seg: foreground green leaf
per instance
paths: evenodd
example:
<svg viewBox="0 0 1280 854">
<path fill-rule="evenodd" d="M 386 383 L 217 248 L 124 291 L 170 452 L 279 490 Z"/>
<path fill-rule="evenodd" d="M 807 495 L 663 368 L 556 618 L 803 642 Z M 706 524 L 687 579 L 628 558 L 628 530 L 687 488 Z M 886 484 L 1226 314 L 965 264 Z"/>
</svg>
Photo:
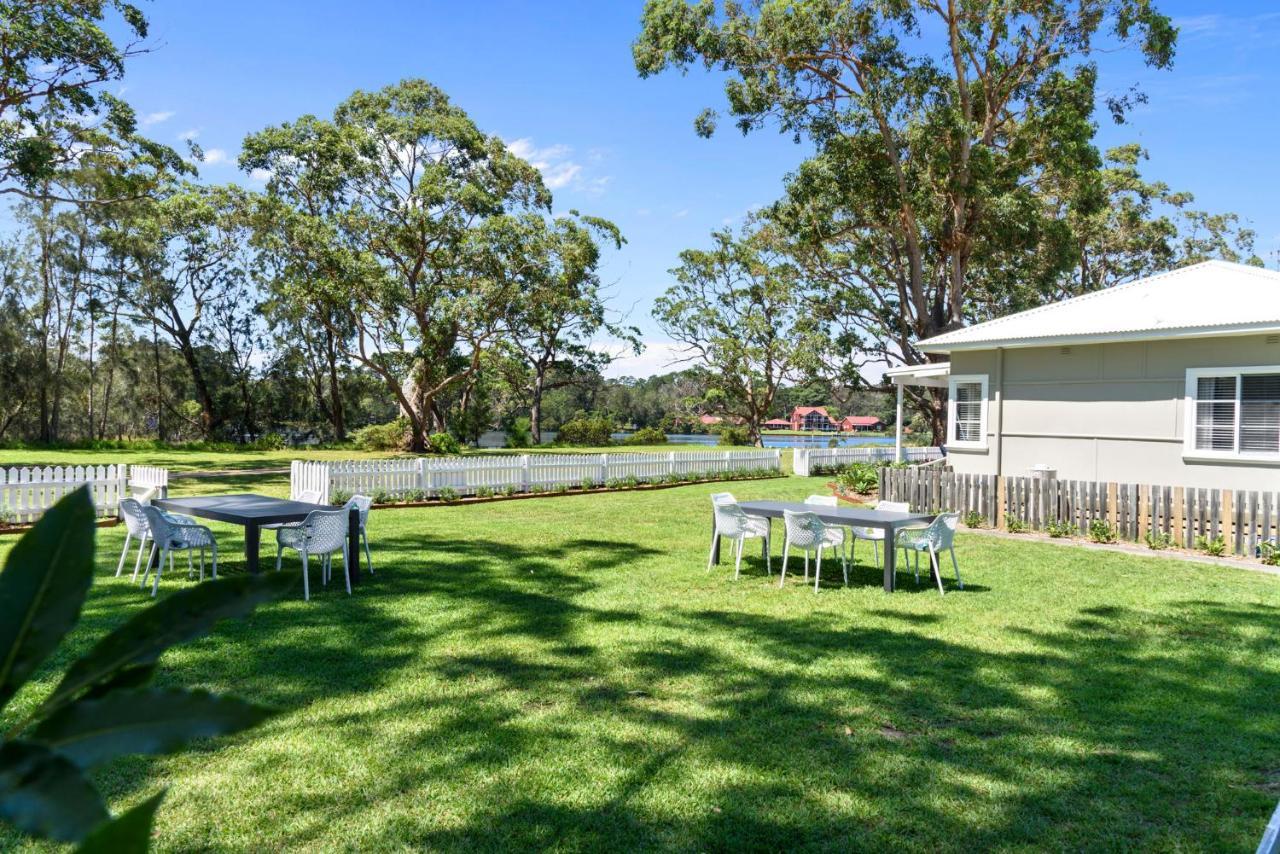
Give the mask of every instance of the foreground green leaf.
<svg viewBox="0 0 1280 854">
<path fill-rule="evenodd" d="M 140 854 L 149 850 L 151 834 L 155 814 L 165 795 L 163 791 L 94 829 L 82 842 L 77 849 L 77 854 Z"/>
<path fill-rule="evenodd" d="M 153 754 L 170 752 L 193 738 L 229 734 L 255 725 L 271 715 L 270 710 L 236 699 L 215 696 L 203 691 L 191 692 L 175 690 L 143 689 L 139 690 L 117 690 L 99 698 L 82 700 L 63 708 L 39 724 L 30 739 L 46 746 L 83 768 L 94 767 L 118 756 L 128 754 Z"/>
<path fill-rule="evenodd" d="M 150 665 L 169 647 L 204 634 L 221 620 L 246 615 L 260 604 L 279 599 L 297 584 L 294 575 L 270 574 L 223 578 L 184 589 L 137 613 L 124 624 L 97 643 L 90 652 L 72 664 L 59 686 L 46 702 L 45 708 L 51 710 L 66 704 L 82 691 L 110 679 L 123 668 Z"/>
<path fill-rule="evenodd" d="M 74 764 L 42 745 L 19 741 L 12 741 L 0 745 L 0 818 L 6 819 L 22 830 L 40 837 L 69 841 L 81 839 L 93 828 L 109 817 L 97 793 Z"/>
<path fill-rule="evenodd" d="M 13 696 L 31 674 L 55 648 L 76 622 L 92 579 L 94 546 L 94 509 L 86 488 L 81 488 L 65 497 L 43 515 L 33 528 L 22 536 L 10 554 L 0 575 L 0 709 Z"/>
</svg>

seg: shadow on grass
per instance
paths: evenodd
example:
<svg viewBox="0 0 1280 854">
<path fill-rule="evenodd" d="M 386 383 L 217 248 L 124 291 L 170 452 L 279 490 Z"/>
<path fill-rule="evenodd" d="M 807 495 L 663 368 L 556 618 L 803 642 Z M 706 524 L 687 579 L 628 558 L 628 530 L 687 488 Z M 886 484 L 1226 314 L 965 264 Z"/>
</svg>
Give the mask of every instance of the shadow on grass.
<svg viewBox="0 0 1280 854">
<path fill-rule="evenodd" d="M 640 849 L 745 849 L 1234 848 L 1261 830 L 1274 798 L 1264 784 L 1280 765 L 1277 648 L 1280 607 L 1192 600 L 1153 613 L 1122 605 L 1085 607 L 1051 630 L 1009 614 L 1011 642 L 992 652 L 981 637 L 954 635 L 949 611 L 897 611 L 893 605 L 844 611 L 766 611 L 705 606 L 695 593 L 648 603 L 643 577 L 622 605 L 601 595 L 605 585 L 663 550 L 599 536 L 519 544 L 416 533 L 385 535 L 374 541 L 375 574 L 351 597 L 332 585 L 307 604 L 291 600 L 219 627 L 214 636 L 183 648 L 178 670 L 162 669 L 161 682 L 208 686 L 299 713 L 280 726 L 317 727 L 376 742 L 377 771 L 356 791 L 278 791 L 272 807 L 302 823 L 289 837 L 295 847 L 320 846 L 334 827 L 362 824 L 361 845 L 372 847 Z M 95 587 L 77 638 L 81 645 L 119 623 L 147 598 L 113 579 Z M 444 823 L 412 810 L 370 818 L 379 806 L 435 786 L 473 796 Z M 947 607 L 986 607 L 992 597 L 952 600 L 900 573 L 901 592 L 917 589 Z M 145 762 L 109 781 L 111 795 L 130 795 L 152 776 Z M 283 758 L 266 747 L 253 751 L 252 772 L 268 778 Z M 433 688 L 427 696 L 379 690 L 425 674 Z M 851 570 L 850 585 L 880 586 L 881 572 L 863 565 Z M 789 603 L 804 590 L 761 591 Z M 755 557 L 743 565 L 759 581 L 765 565 Z M 432 610 L 430 620 L 412 619 L 408 607 Z M 915 609 L 934 602 L 911 596 Z"/>
</svg>

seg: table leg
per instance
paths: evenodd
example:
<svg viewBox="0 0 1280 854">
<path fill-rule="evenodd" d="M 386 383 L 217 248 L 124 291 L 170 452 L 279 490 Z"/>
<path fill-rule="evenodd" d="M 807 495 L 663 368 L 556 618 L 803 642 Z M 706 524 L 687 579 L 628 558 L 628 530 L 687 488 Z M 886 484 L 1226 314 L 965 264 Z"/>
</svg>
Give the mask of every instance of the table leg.
<svg viewBox="0 0 1280 854">
<path fill-rule="evenodd" d="M 244 550 L 246 567 L 249 572 L 255 574 L 260 572 L 259 560 L 260 544 L 260 527 L 256 524 L 245 524 L 245 546 Z"/>
<path fill-rule="evenodd" d="M 348 556 L 349 562 L 349 575 L 351 583 L 354 587 L 360 580 L 360 514 L 358 508 L 352 508 L 349 513 Z"/>
<path fill-rule="evenodd" d="M 884 571 L 883 586 L 885 592 L 894 592 L 896 585 L 896 562 L 895 531 L 891 526 L 885 529 L 884 546 Z"/>
</svg>

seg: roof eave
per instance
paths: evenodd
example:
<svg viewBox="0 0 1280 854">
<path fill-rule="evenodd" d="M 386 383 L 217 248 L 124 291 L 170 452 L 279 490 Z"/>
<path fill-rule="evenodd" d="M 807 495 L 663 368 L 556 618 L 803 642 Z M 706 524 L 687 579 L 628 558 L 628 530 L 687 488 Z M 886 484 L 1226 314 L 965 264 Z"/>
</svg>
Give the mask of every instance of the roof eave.
<svg viewBox="0 0 1280 854">
<path fill-rule="evenodd" d="M 937 339 L 928 339 L 919 343 L 916 348 L 925 353 L 946 353 L 1003 348 L 1007 349 L 1090 344 L 1119 343 L 1149 340 L 1178 339 L 1256 334 L 1263 334 L 1280 331 L 1280 321 L 1207 327 L 1190 327 L 1156 330 L 1137 330 L 1132 332 L 1116 333 L 1081 334 L 1027 338 L 994 339 L 953 343 L 943 342 L 935 343 Z"/>
</svg>

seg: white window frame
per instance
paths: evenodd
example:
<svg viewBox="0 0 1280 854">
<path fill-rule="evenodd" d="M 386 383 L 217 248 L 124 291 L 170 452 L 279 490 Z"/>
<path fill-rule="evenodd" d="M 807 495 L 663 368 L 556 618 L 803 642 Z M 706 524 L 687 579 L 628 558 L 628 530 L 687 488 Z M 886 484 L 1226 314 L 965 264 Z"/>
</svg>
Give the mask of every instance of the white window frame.
<svg viewBox="0 0 1280 854">
<path fill-rule="evenodd" d="M 1262 366 L 1227 366 L 1207 368 L 1190 368 L 1186 370 L 1184 404 L 1184 460 L 1201 461 L 1251 462 L 1280 465 L 1280 454 L 1245 453 L 1238 451 L 1241 410 L 1242 376 L 1253 374 L 1280 374 L 1280 365 Z M 1196 410 L 1198 382 L 1200 378 L 1234 376 L 1236 380 L 1234 443 L 1237 449 L 1230 451 L 1216 451 L 1196 448 Z"/>
<path fill-rule="evenodd" d="M 985 374 L 970 374 L 966 375 L 952 375 L 948 377 L 947 448 L 983 450 L 988 449 L 988 428 L 989 376 Z M 956 385 L 979 382 L 981 389 L 979 441 L 959 441 L 956 437 Z"/>
</svg>

